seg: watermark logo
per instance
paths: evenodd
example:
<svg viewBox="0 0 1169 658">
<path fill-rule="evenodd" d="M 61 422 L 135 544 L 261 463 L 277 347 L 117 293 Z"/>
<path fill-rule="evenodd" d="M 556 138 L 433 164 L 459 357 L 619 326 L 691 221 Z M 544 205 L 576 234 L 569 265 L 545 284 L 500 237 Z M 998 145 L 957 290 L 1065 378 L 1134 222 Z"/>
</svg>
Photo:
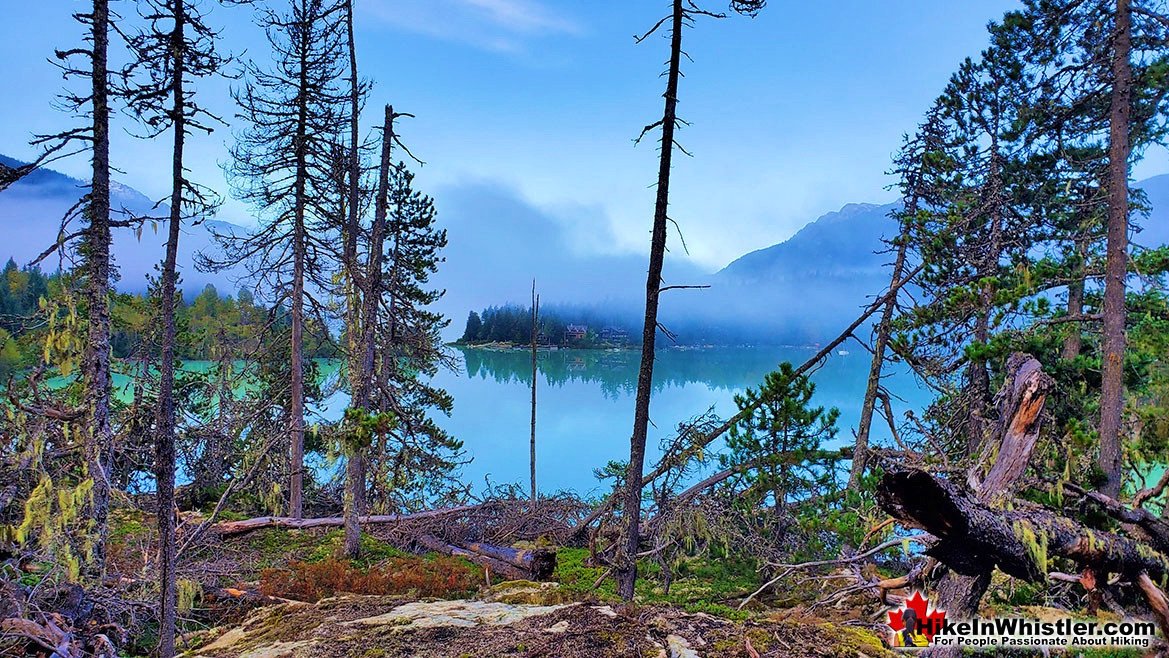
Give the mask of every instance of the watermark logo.
<svg viewBox="0 0 1169 658">
<path fill-rule="evenodd" d="M 888 612 L 888 625 L 892 633 L 891 646 L 909 648 L 930 646 L 933 642 L 936 634 L 943 630 L 946 620 L 946 611 L 932 607 L 928 598 L 922 596 L 920 591 L 914 591 L 901 607 Z"/>
<path fill-rule="evenodd" d="M 935 607 L 920 591 L 914 591 L 899 608 L 889 610 L 887 625 L 891 633 L 891 647 L 907 650 L 934 646 L 982 649 L 999 648 L 1024 649 L 1051 648 L 1150 648 L 1157 637 L 1156 624 L 1141 620 L 1076 619 L 1069 614 L 1044 614 L 1042 618 L 1016 617 L 973 617 L 969 619 L 948 619 L 946 611 Z"/>
</svg>

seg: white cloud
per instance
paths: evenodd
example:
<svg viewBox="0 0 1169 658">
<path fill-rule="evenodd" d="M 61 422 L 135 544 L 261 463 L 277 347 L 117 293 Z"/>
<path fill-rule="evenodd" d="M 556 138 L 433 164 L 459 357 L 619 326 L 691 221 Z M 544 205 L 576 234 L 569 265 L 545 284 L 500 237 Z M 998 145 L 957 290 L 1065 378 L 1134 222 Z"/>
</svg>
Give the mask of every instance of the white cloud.
<svg viewBox="0 0 1169 658">
<path fill-rule="evenodd" d="M 576 35 L 582 32 L 580 24 L 561 12 L 549 9 L 540 0 L 374 0 L 366 5 L 376 19 L 393 27 L 440 39 L 463 43 L 486 50 L 501 52 L 523 52 L 526 40 L 559 35 Z"/>
</svg>

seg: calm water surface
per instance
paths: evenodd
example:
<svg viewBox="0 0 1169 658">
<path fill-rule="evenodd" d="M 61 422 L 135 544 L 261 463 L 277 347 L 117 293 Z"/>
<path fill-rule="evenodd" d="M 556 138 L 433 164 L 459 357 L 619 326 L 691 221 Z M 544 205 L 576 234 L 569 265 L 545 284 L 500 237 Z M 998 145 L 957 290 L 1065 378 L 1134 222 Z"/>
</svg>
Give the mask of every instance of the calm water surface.
<svg viewBox="0 0 1169 658">
<path fill-rule="evenodd" d="M 628 456 L 639 356 L 638 351 L 560 350 L 538 353 L 537 479 L 541 491 L 573 490 L 585 496 L 608 490 L 594 477 L 594 470 Z M 462 468 L 462 476 L 480 491 L 490 484 L 520 483 L 527 487 L 530 409 L 531 354 L 522 350 L 464 349 L 455 350 L 457 369 L 438 373 L 435 382 L 455 396 L 453 415 L 436 419 L 446 430 L 463 441 L 469 462 Z M 646 468 L 660 456 L 659 442 L 673 435 L 677 425 L 711 409 L 723 419 L 738 411 L 733 396 L 761 383 L 765 374 L 785 360 L 799 366 L 816 352 L 812 347 L 725 347 L 700 349 L 663 349 L 657 355 Z M 840 409 L 839 432 L 832 448 L 852 441 L 870 363 L 868 352 L 859 350 L 847 355 L 834 354 L 811 376 L 816 385 L 813 404 Z M 922 407 L 928 398 L 910 375 L 898 371 L 886 376 L 885 387 L 905 401 L 897 402 L 897 413 Z M 314 410 L 319 420 L 337 420 L 348 402 L 346 394 L 339 391 Z M 338 362 L 322 362 L 321 373 L 327 378 L 337 378 Z M 884 441 L 888 434 L 879 418 L 874 420 L 874 440 Z M 123 396 L 130 396 L 128 378 L 115 376 L 115 385 Z M 201 370 L 211 366 L 206 362 L 187 362 L 184 369 Z"/>
<path fill-rule="evenodd" d="M 639 356 L 637 351 L 558 350 L 538 354 L 537 464 L 539 489 L 547 492 L 570 489 L 586 495 L 603 490 L 592 472 L 610 461 L 628 458 Z M 507 351 L 460 349 L 460 371 L 438 375 L 438 382 L 455 396 L 453 415 L 441 424 L 463 442 L 472 462 L 464 467 L 464 476 L 475 483 L 527 482 L 530 410 L 531 354 L 521 350 Z M 814 354 L 812 347 L 664 349 L 657 355 L 647 466 L 660 456 L 659 441 L 673 435 L 675 426 L 711 408 L 724 419 L 737 411 L 733 396 L 759 384 L 767 373 L 786 360 L 798 365 Z M 811 377 L 816 385 L 814 405 L 839 408 L 841 414 L 836 445 L 851 442 L 865 388 L 870 361 L 867 351 L 833 356 Z M 927 400 L 910 375 L 895 373 L 884 382 L 887 388 L 906 399 L 897 409 L 918 408 Z M 874 424 L 874 436 L 879 440 L 887 434 Z"/>
</svg>

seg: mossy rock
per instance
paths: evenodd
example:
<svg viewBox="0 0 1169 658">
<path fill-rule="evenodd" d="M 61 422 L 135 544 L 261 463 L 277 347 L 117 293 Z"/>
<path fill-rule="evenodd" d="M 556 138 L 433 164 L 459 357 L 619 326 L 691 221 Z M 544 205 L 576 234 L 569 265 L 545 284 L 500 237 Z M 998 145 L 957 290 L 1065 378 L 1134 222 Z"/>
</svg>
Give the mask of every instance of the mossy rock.
<svg viewBox="0 0 1169 658">
<path fill-rule="evenodd" d="M 480 598 L 485 601 L 514 604 L 539 605 L 543 606 L 564 604 L 574 600 L 572 593 L 562 588 L 559 583 L 551 582 L 538 582 L 526 580 L 516 580 L 497 584 L 488 589 Z"/>
</svg>

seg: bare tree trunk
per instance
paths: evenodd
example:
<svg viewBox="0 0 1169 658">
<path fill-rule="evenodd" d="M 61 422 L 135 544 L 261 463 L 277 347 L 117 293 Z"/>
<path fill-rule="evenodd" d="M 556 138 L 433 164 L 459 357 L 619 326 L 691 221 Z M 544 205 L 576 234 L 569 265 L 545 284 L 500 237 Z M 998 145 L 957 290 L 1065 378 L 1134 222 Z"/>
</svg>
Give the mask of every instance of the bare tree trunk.
<svg viewBox="0 0 1169 658">
<path fill-rule="evenodd" d="M 1130 0 L 1117 0 L 1116 19 L 1112 64 L 1113 83 L 1110 112 L 1109 181 L 1108 221 L 1106 247 L 1106 272 L 1103 311 L 1102 369 L 1099 465 L 1106 479 L 1099 491 L 1116 499 L 1121 491 L 1121 425 L 1123 406 L 1123 372 L 1125 347 L 1126 303 L 1125 298 L 1128 239 L 1128 170 L 1132 72 L 1130 59 L 1131 43 L 1131 13 Z"/>
<path fill-rule="evenodd" d="M 885 301 L 877 328 L 877 334 L 859 423 L 854 448 L 848 486 L 853 489 L 858 485 L 865 472 L 873 412 L 878 395 L 886 351 L 892 329 L 893 316 L 896 309 L 897 295 L 890 295 Z M 901 279 L 904 275 L 907 251 L 908 221 L 903 220 L 891 277 L 890 290 L 899 289 Z M 903 212 L 910 217 L 917 212 L 917 198 L 909 199 Z"/>
<path fill-rule="evenodd" d="M 172 0 L 174 22 L 171 34 L 172 64 L 173 68 L 171 85 L 173 130 L 172 183 L 168 236 L 161 276 L 161 317 L 162 331 L 158 397 L 155 424 L 157 515 L 159 538 L 160 625 L 158 651 L 160 658 L 172 658 L 175 654 L 175 644 L 177 608 L 176 587 L 175 486 L 175 412 L 174 393 L 176 346 L 176 327 L 175 323 L 177 274 L 177 253 L 182 215 L 184 184 L 184 154 L 186 131 L 185 97 L 184 92 L 185 0 Z"/>
<path fill-rule="evenodd" d="M 646 288 L 646 303 L 642 339 L 642 346 L 629 461 L 625 481 L 623 516 L 625 528 L 623 544 L 617 555 L 616 577 L 619 595 L 626 601 L 632 600 L 637 576 L 636 557 L 640 541 L 639 530 L 643 473 L 654 365 L 658 310 L 667 233 L 670 173 L 675 137 L 678 81 L 680 74 L 681 44 L 684 12 L 682 0 L 673 0 L 671 22 L 671 45 L 664 110 L 661 126 L 662 132 L 657 191 Z"/>
<path fill-rule="evenodd" d="M 357 236 L 359 228 L 360 178 L 359 131 L 360 93 L 354 29 L 354 0 L 347 0 L 345 4 L 347 39 L 350 72 L 349 173 L 349 187 L 343 241 L 343 269 L 347 274 L 346 287 L 346 335 L 348 351 L 350 355 L 350 392 L 354 399 L 353 407 L 357 407 L 358 388 L 362 386 L 362 378 L 369 377 L 369 371 L 362 367 L 362 352 L 358 332 L 362 332 L 361 298 L 357 283 Z M 365 506 L 365 466 L 363 457 L 352 450 L 346 465 L 346 485 L 344 503 L 345 526 L 343 548 L 344 554 L 351 559 L 358 557 L 360 550 L 360 525 L 357 520 Z"/>
<path fill-rule="evenodd" d="M 307 234 L 306 229 L 307 139 L 308 103 L 307 58 L 309 45 L 301 38 L 299 67 L 300 101 L 298 109 L 295 162 L 293 249 L 293 275 L 291 299 L 290 407 L 289 411 L 290 441 L 290 476 L 289 515 L 296 519 L 303 516 L 304 423 L 305 401 L 303 342 L 304 308 L 304 288 Z"/>
<path fill-rule="evenodd" d="M 84 361 L 84 376 L 86 400 L 90 415 L 86 451 L 87 476 L 94 481 L 90 512 L 95 531 L 92 574 L 99 578 L 104 575 L 105 549 L 108 525 L 113 447 L 113 434 L 110 416 L 112 390 L 111 377 L 111 348 L 109 299 L 111 266 L 109 127 L 110 110 L 108 96 L 109 0 L 94 0 L 92 20 L 92 97 L 93 125 L 92 180 L 88 210 L 88 227 L 85 240 L 85 266 L 87 278 L 88 336 Z"/>
<path fill-rule="evenodd" d="M 1085 274 L 1087 254 L 1087 239 L 1077 238 L 1077 262 L 1074 278 L 1068 285 L 1067 315 L 1071 318 L 1083 317 L 1085 286 Z M 1061 358 L 1070 360 L 1080 355 L 1082 348 L 1082 331 L 1081 326 L 1078 322 L 1074 322 L 1061 350 Z"/>
<path fill-rule="evenodd" d="M 538 375 L 537 360 L 538 311 L 539 299 L 536 293 L 536 283 L 533 279 L 531 317 L 531 370 L 532 374 L 531 393 L 530 446 L 530 500 L 535 502 L 537 498 L 536 459 L 537 382 Z"/>
<path fill-rule="evenodd" d="M 356 375 L 356 387 L 353 393 L 352 408 L 369 411 L 374 373 L 377 320 L 382 291 L 381 280 L 382 258 L 388 210 L 389 181 L 394 134 L 393 129 L 394 114 L 392 106 L 386 105 L 385 112 L 375 212 L 371 233 L 363 303 L 360 313 L 362 320 Z M 365 488 L 365 446 L 352 445 L 346 469 L 344 554 L 352 560 L 360 554 L 360 517 Z"/>
<path fill-rule="evenodd" d="M 357 357 L 353 356 L 359 352 L 358 339 L 361 324 L 360 313 L 361 301 L 358 288 L 357 239 L 359 230 L 360 178 L 360 137 L 359 130 L 360 94 L 354 30 L 353 0 L 346 0 L 345 5 L 350 77 L 350 106 L 348 168 L 348 186 L 346 197 L 346 214 L 343 227 L 343 270 L 346 274 L 346 336 L 349 353 L 352 357 L 350 364 L 350 394 L 356 390 L 358 373 L 353 366 Z"/>
</svg>

